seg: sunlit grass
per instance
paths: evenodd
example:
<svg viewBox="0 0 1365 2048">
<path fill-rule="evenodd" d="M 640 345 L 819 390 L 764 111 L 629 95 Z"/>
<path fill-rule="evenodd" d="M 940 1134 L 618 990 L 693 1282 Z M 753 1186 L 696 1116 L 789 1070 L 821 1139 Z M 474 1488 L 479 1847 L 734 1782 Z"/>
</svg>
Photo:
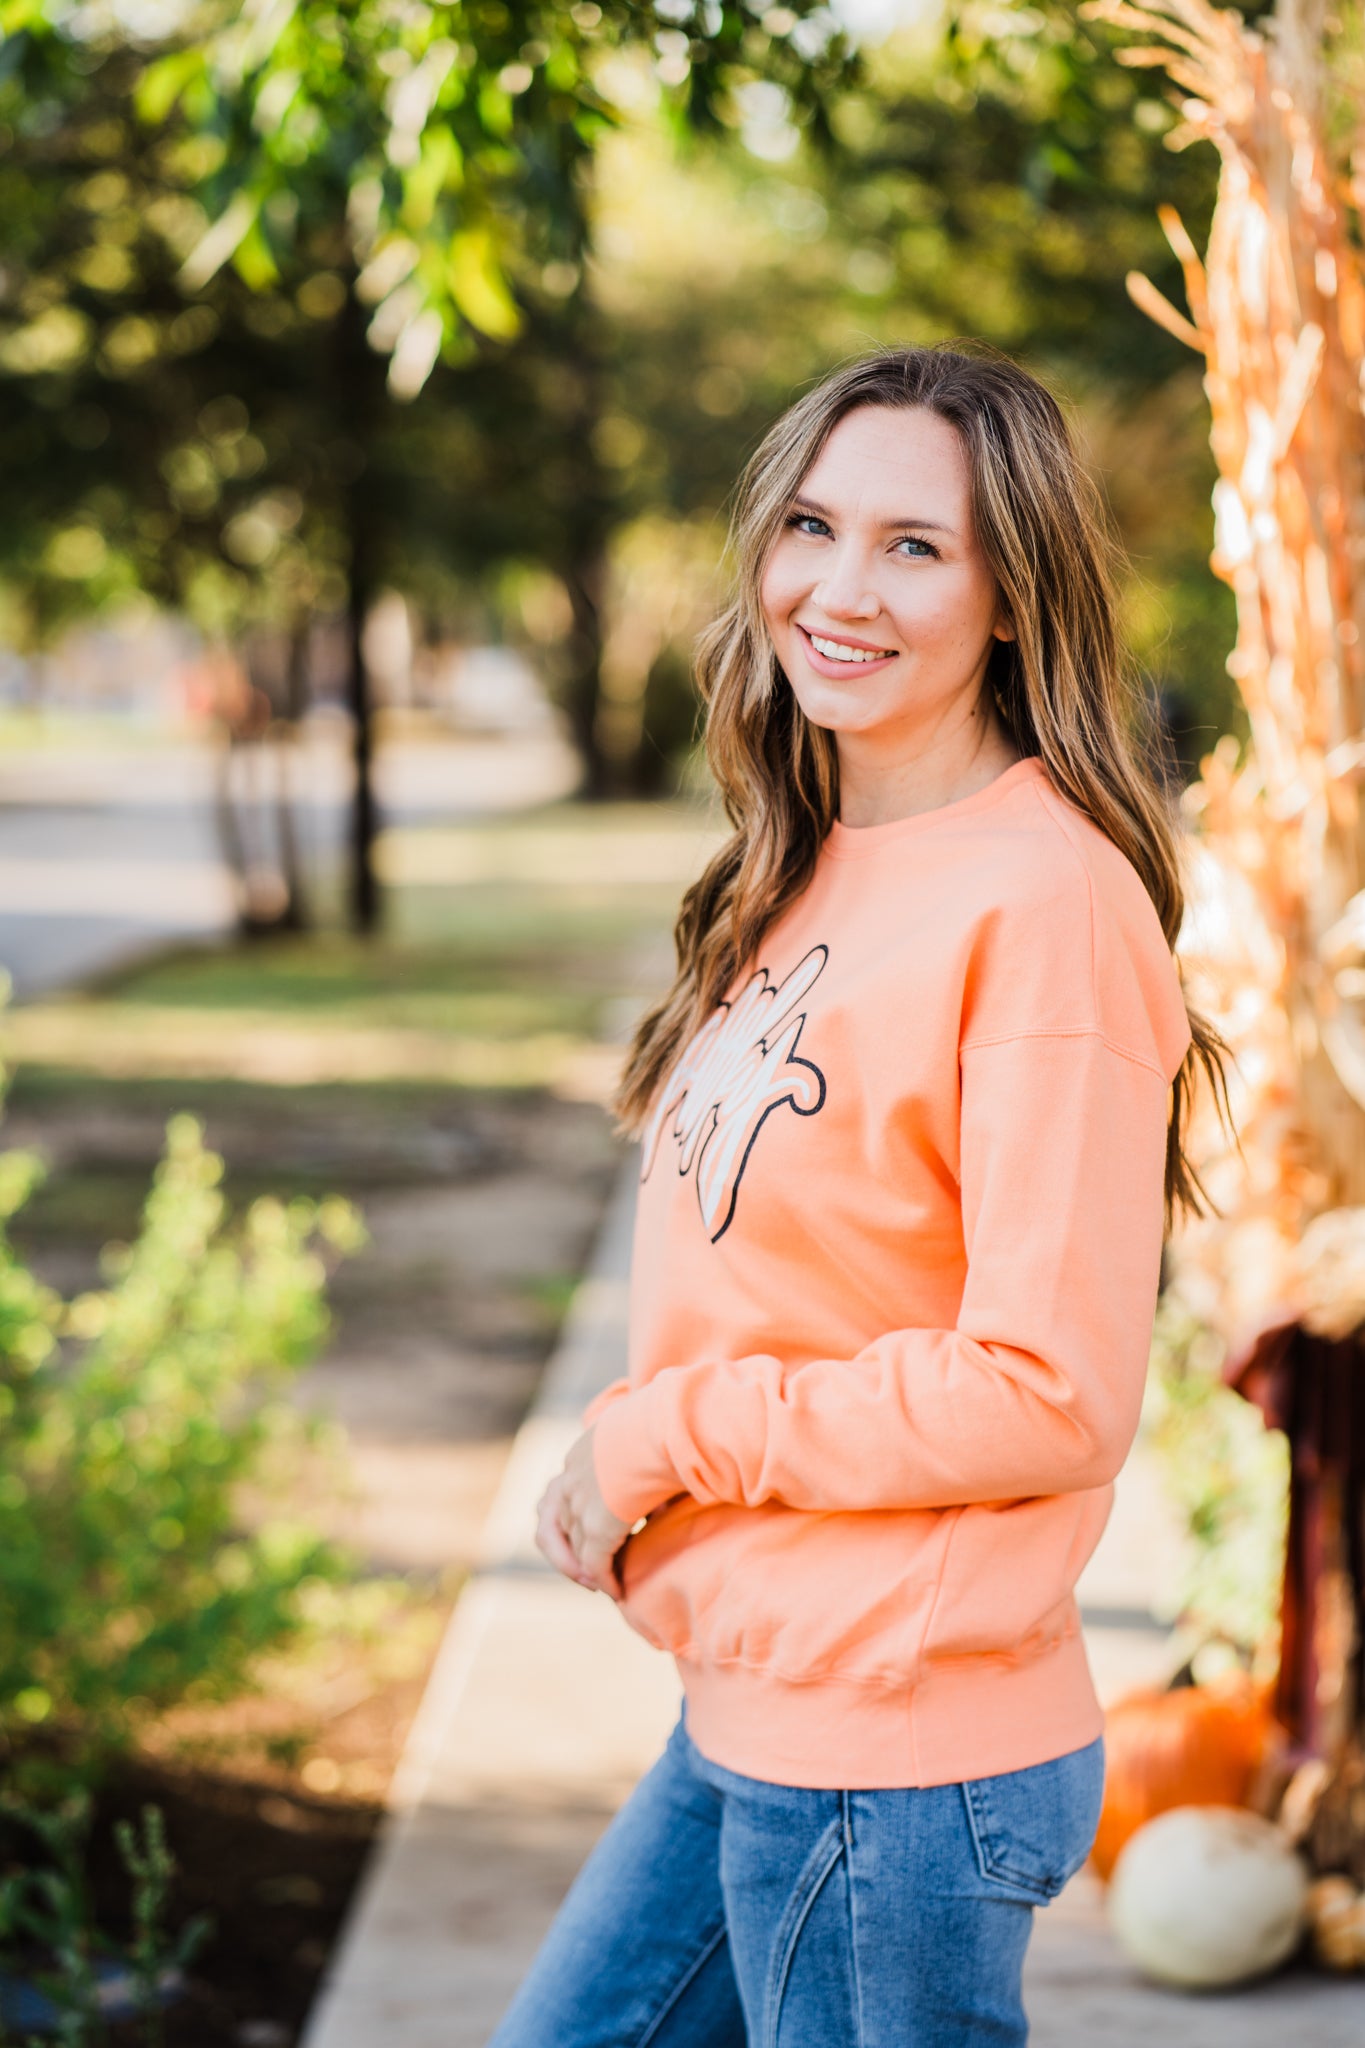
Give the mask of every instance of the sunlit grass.
<svg viewBox="0 0 1365 2048">
<path fill-rule="evenodd" d="M 611 1089 L 624 1022 L 655 990 L 668 962 L 667 936 L 682 890 L 717 843 L 714 821 L 699 807 L 671 805 L 558 806 L 478 824 L 393 830 L 380 839 L 380 871 L 387 876 L 384 935 L 368 942 L 335 932 L 181 949 L 85 991 L 17 1007 L 4 1019 L 0 1047 L 9 1062 L 118 1079 L 231 1080 L 281 1087 L 407 1082 L 473 1088 L 546 1087 L 576 1098 L 603 1099 Z"/>
<path fill-rule="evenodd" d="M 41 750 L 59 753 L 75 748 L 142 752 L 182 743 L 190 729 L 163 718 L 101 712 L 76 706 L 10 706 L 0 707 L 0 753 L 7 749 Z"/>
<path fill-rule="evenodd" d="M 381 835 L 376 860 L 382 880 L 398 885 L 533 884 L 554 889 L 682 887 L 696 875 L 718 843 L 719 833 L 707 815 L 675 806 L 557 807 L 534 822 L 505 820 L 487 825 L 411 827 Z"/>
<path fill-rule="evenodd" d="M 50 1067 L 72 1067 L 112 1077 L 238 1078 L 276 1086 L 410 1079 L 485 1088 L 546 1086 L 568 1095 L 594 1097 L 609 1086 L 612 1052 L 589 1033 L 538 1029 L 498 1038 L 455 1029 L 369 1026 L 342 1016 L 290 1022 L 271 1009 L 199 1010 L 128 1003 L 70 1002 L 29 1006 L 9 1017 L 1 1042 L 7 1063 L 40 1060 Z"/>
</svg>

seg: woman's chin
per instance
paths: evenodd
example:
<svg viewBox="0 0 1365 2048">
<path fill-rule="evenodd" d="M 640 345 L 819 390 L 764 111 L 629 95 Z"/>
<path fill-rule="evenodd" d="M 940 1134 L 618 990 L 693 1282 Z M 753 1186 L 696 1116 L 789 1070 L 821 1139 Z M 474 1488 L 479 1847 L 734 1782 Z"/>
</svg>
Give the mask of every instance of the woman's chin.
<svg viewBox="0 0 1365 2048">
<path fill-rule="evenodd" d="M 797 702 L 812 725 L 839 735 L 860 736 L 873 734 L 889 722 L 886 707 L 859 699 L 856 685 L 831 684 L 817 689 L 795 691 Z"/>
</svg>

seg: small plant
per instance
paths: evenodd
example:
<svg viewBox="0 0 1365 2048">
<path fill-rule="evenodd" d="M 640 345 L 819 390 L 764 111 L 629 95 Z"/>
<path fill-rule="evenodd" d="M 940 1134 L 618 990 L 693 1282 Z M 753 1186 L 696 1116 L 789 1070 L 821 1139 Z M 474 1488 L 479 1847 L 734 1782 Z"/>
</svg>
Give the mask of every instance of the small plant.
<svg viewBox="0 0 1365 2048">
<path fill-rule="evenodd" d="M 0 1735 L 21 1737 L 43 1723 L 59 1726 L 96 1751 L 125 1742 L 140 1719 L 185 1699 L 220 1700 L 245 1686 L 257 1657 L 286 1643 L 305 1626 L 301 1589 L 339 1571 L 338 1559 L 311 1531 L 281 1518 L 244 1533 L 236 1511 L 243 1485 L 260 1494 L 286 1477 L 310 1427 L 283 1396 L 290 1376 L 314 1355 L 328 1328 L 325 1288 L 330 1264 L 363 1241 L 358 1218 L 345 1202 L 257 1200 L 235 1221 L 221 1192 L 222 1161 L 205 1149 L 197 1122 L 174 1118 L 135 1243 L 105 1252 L 107 1285 L 68 1304 L 39 1284 L 17 1255 L 4 1227 L 33 1187 L 39 1168 L 26 1153 L 0 1154 Z"/>
<path fill-rule="evenodd" d="M 141 1811 L 141 1836 L 129 1821 L 117 1822 L 114 1833 L 121 1857 L 133 1882 L 132 1905 L 133 1938 L 129 1953 L 134 1979 L 137 2007 L 143 2018 L 145 2048 L 163 2048 L 163 1988 L 177 1980 L 207 1938 L 210 1924 L 205 1916 L 197 1916 L 173 1939 L 165 1930 L 164 1915 L 176 1866 L 166 1843 L 163 1817 L 158 1807 L 146 1804 Z"/>
<path fill-rule="evenodd" d="M 0 1816 L 37 1845 L 38 1857 L 20 1862 L 0 1879 L 0 1949 L 10 1966 L 12 1983 L 39 1994 L 51 2011 L 43 2030 L 68 2048 L 97 2048 L 106 2040 L 109 2017 L 130 2012 L 138 2019 L 144 2048 L 163 2048 L 164 2002 L 210 1931 L 207 1919 L 199 1915 L 173 1937 L 166 1928 L 165 1916 L 175 1865 L 166 1842 L 163 1815 L 154 1805 L 142 1808 L 140 1831 L 124 1820 L 115 1825 L 115 1840 L 132 1884 L 132 1942 L 125 1955 L 98 1929 L 85 1873 L 91 1814 L 90 1795 L 81 1788 L 49 1810 L 0 1796 Z"/>
<path fill-rule="evenodd" d="M 5 1875 L 0 1935 L 4 1951 L 20 1968 L 35 1955 L 44 1961 L 30 1964 L 26 1978 L 56 2011 L 55 2038 L 70 2048 L 85 2048 L 104 2039 L 104 2018 L 100 2002 L 93 1911 L 85 1875 L 85 1848 L 90 1822 L 90 1794 L 83 1788 L 71 1792 L 57 1807 L 44 1811 L 6 1797 L 0 1798 L 0 1817 L 36 1840 L 41 1857 L 36 1868 L 26 1860 Z"/>
</svg>

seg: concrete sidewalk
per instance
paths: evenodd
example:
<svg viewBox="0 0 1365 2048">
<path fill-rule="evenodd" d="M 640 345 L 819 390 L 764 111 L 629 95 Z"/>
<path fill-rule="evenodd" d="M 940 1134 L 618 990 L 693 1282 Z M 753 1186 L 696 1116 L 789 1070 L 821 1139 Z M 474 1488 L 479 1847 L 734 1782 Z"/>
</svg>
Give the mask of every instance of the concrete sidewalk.
<svg viewBox="0 0 1365 2048">
<path fill-rule="evenodd" d="M 661 1747 L 677 1714 L 678 1690 L 672 1667 L 626 1628 L 606 1597 L 589 1595 L 552 1572 L 533 1547 L 534 1504 L 578 1431 L 581 1411 L 596 1390 L 622 1369 L 634 1173 L 629 1174 L 609 1209 L 591 1270 L 576 1294 L 564 1337 L 514 1448 L 485 1533 L 480 1565 L 459 1601 L 391 1791 L 389 1820 L 303 2039 L 306 2048 L 475 2048 L 486 2041 L 574 1873 L 610 1816 Z"/>
<path fill-rule="evenodd" d="M 608 1600 L 585 1594 L 544 1567 L 531 1541 L 534 1503 L 575 1435 L 585 1402 L 623 1367 L 633 1174 L 628 1168 L 534 1410 L 523 1425 L 485 1534 L 480 1567 L 460 1600 L 390 1795 L 391 1815 L 303 2039 L 312 2048 L 483 2048 L 569 1882 L 610 1815 L 660 1749 L 678 1710 L 673 1668 L 624 1627 Z M 1154 1989 L 1132 1975 L 1107 1935 L 1099 1889 L 1085 1873 L 1038 1920 L 1026 1979 L 1035 2048 L 1145 2048 L 1154 2035 L 1179 2048 L 1359 2048 L 1365 2037 L 1365 1988 L 1298 1970 L 1239 1995 L 1193 1998 Z M 1166 1642 L 1143 1608 L 1161 1546 L 1159 1489 L 1140 1457 L 1124 1476 L 1112 1525 L 1081 1586 L 1092 1660 L 1103 1697 L 1159 1675 L 1167 1662 Z"/>
</svg>

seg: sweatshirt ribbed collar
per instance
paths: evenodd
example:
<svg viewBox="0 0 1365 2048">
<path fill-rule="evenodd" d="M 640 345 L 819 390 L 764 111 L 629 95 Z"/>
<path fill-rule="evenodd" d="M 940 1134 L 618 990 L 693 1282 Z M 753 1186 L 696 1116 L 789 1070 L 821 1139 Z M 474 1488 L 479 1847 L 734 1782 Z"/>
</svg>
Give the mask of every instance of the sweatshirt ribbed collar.
<svg viewBox="0 0 1365 2048">
<path fill-rule="evenodd" d="M 1023 785 L 1046 778 L 1041 758 L 1028 755 L 1013 763 L 990 782 L 970 795 L 910 816 L 874 826 L 849 827 L 836 819 L 822 847 L 822 856 L 838 860 L 866 857 L 947 824 L 956 824 L 964 818 L 987 809 Z"/>
</svg>

